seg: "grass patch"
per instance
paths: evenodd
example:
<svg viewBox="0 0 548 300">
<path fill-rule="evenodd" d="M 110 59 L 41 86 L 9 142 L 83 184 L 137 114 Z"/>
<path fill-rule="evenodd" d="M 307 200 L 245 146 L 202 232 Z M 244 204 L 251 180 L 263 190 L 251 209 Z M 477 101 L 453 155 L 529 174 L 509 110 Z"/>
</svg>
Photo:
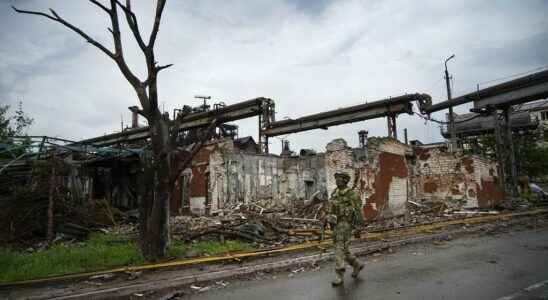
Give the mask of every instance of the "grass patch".
<svg viewBox="0 0 548 300">
<path fill-rule="evenodd" d="M 0 283 L 5 283 L 53 276 L 102 270 L 114 267 L 143 264 L 145 262 L 137 246 L 129 241 L 125 241 L 123 236 L 114 234 L 92 233 L 87 241 L 79 244 L 57 244 L 46 250 L 32 253 L 22 252 L 0 248 Z M 175 257 L 182 256 L 186 253 L 193 252 L 198 255 L 213 255 L 231 252 L 253 250 L 252 244 L 229 240 L 224 243 L 204 241 L 188 244 L 184 244 L 175 240 L 168 251 L 168 256 Z"/>
<path fill-rule="evenodd" d="M 118 242 L 124 238 L 113 234 L 92 233 L 89 239 L 85 243 L 77 244 L 57 244 L 46 250 L 32 253 L 18 252 L 8 249 L 0 249 L 0 282 L 10 282 L 74 273 L 102 270 L 111 267 L 127 265 L 139 264 L 144 262 L 137 246 L 130 242 Z"/>
<path fill-rule="evenodd" d="M 199 255 L 213 255 L 222 254 L 230 252 L 234 252 L 249 251 L 255 249 L 251 244 L 235 240 L 228 240 L 223 243 L 210 241 L 200 241 L 193 243 L 188 244 L 184 244 L 179 241 L 174 241 L 172 245 L 168 251 L 168 255 L 177 257 L 185 254 L 186 253 L 193 252 Z"/>
</svg>

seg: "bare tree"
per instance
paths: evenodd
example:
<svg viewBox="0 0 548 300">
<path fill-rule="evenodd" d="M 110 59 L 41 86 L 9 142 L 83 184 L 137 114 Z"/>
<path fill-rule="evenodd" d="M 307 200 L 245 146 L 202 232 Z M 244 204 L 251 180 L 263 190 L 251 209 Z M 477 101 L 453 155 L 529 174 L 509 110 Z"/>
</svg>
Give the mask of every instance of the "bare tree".
<svg viewBox="0 0 548 300">
<path fill-rule="evenodd" d="M 155 57 L 154 48 L 160 26 L 162 14 L 167 0 L 157 0 L 153 26 L 148 40 L 144 39 L 139 27 L 137 18 L 132 9 L 130 0 L 126 0 L 124 4 L 117 0 L 110 0 L 108 6 L 96 0 L 89 0 L 108 15 L 111 25 L 108 29 L 112 36 L 114 47 L 113 51 L 98 42 L 83 31 L 63 18 L 51 8 L 48 13 L 36 11 L 22 10 L 12 6 L 17 13 L 36 15 L 41 16 L 61 24 L 79 35 L 114 61 L 123 75 L 136 92 L 141 108 L 138 112 L 147 119 L 150 129 L 152 157 L 145 161 L 141 187 L 145 187 L 140 194 L 141 212 L 141 248 L 144 256 L 150 260 L 157 260 L 165 257 L 169 243 L 169 202 L 174 183 L 182 171 L 190 162 L 192 157 L 198 150 L 214 128 L 214 122 L 207 129 L 200 143 L 196 143 L 191 152 L 183 152 L 183 164 L 178 163 L 172 158 L 176 149 L 174 144 L 178 126 L 183 120 L 183 115 L 173 121 L 169 120 L 169 116 L 160 112 L 158 105 L 158 98 L 157 79 L 160 71 L 169 68 L 172 64 L 162 65 L 158 64 Z M 119 9 L 123 12 L 127 23 L 144 57 L 147 69 L 147 76 L 143 80 L 137 77 L 127 64 L 124 57 L 118 13 Z"/>
</svg>

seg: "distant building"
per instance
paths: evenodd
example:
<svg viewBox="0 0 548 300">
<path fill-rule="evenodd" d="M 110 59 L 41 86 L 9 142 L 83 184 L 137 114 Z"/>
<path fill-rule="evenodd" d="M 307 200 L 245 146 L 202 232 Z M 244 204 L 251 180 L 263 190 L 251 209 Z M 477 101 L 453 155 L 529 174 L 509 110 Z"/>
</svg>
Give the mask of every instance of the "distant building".
<svg viewBox="0 0 548 300">
<path fill-rule="evenodd" d="M 519 110 L 529 112 L 530 118 L 537 121 L 539 126 L 546 131 L 548 128 L 548 99 L 543 99 L 545 100 L 541 100 L 524 104 L 519 106 Z"/>
<path fill-rule="evenodd" d="M 548 99 L 541 100 L 514 106 L 514 111 L 511 115 L 510 122 L 513 131 L 537 129 L 539 127 L 548 132 Z M 467 113 L 465 114 L 455 115 L 455 134 L 460 138 L 471 136 L 475 136 L 492 133 L 494 132 L 495 124 L 493 116 L 482 116 L 476 113 Z M 441 133 L 444 138 L 450 138 L 450 133 L 446 124 L 441 129 Z M 446 119 L 449 119 L 447 114 Z"/>
</svg>

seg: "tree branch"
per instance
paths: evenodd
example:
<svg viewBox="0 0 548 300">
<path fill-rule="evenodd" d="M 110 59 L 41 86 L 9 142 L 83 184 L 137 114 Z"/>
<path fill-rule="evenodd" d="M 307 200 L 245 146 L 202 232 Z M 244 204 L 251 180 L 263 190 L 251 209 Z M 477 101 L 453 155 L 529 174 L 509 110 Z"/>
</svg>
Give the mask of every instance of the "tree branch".
<svg viewBox="0 0 548 300">
<path fill-rule="evenodd" d="M 110 0 L 110 6 L 111 4 L 110 13 L 110 17 L 112 25 L 112 29 L 111 32 L 113 37 L 113 41 L 115 48 L 115 57 L 114 59 L 123 75 L 136 90 L 142 86 L 140 79 L 135 76 L 125 61 L 123 54 L 123 49 L 121 37 L 120 28 L 118 17 L 116 0 Z M 143 108 L 145 105 L 142 102 Z"/>
<path fill-rule="evenodd" d="M 87 34 L 77 27 L 68 22 L 59 16 L 54 10 L 50 9 L 52 15 L 47 14 L 42 12 L 23 10 L 18 9 L 13 6 L 12 7 L 17 13 L 26 14 L 37 15 L 45 17 L 61 24 L 75 32 L 85 39 L 89 43 L 93 45 L 103 52 L 112 59 L 116 59 L 114 53 L 98 42 L 92 38 Z"/>
<path fill-rule="evenodd" d="M 116 0 L 116 2 L 124 12 L 128 25 L 130 28 L 139 46 L 143 52 L 147 52 L 147 47 L 144 42 L 140 33 L 136 16 L 131 9 L 131 2 L 130 0 L 126 0 L 126 6 L 119 2 L 121 1 Z"/>
<path fill-rule="evenodd" d="M 45 13 L 33 11 L 22 10 L 18 9 L 14 6 L 10 6 L 18 13 L 27 14 L 31 14 L 43 16 L 50 19 L 54 21 L 58 21 L 56 18 L 49 15 Z"/>
<path fill-rule="evenodd" d="M 13 6 L 12 7 L 16 13 L 37 15 L 45 17 L 61 24 L 75 32 L 82 37 L 88 42 L 96 47 L 103 52 L 109 57 L 115 61 L 123 75 L 134 88 L 137 94 L 146 115 L 150 115 L 152 110 L 151 109 L 154 105 L 158 106 L 146 96 L 145 85 L 139 78 L 134 75 L 125 61 L 124 57 L 117 11 L 117 4 L 118 0 L 110 0 L 110 9 L 105 6 L 96 0 L 91 0 L 89 1 L 108 13 L 113 27 L 108 29 L 112 35 L 115 48 L 114 52 L 110 50 L 92 38 L 82 30 L 65 20 L 52 9 L 50 9 L 51 14 L 36 11 L 20 10 Z M 148 51 L 143 51 L 147 59 L 147 66 L 149 59 L 153 58 L 152 48 Z M 149 86 L 155 78 L 150 79 Z M 150 78 L 150 74 L 147 79 Z"/>
<path fill-rule="evenodd" d="M 166 64 L 168 65 L 158 66 L 154 67 L 156 68 L 156 72 L 158 72 L 164 69 L 166 69 L 174 65 L 172 64 Z"/>
<path fill-rule="evenodd" d="M 90 2 L 96 5 L 106 12 L 106 13 L 110 15 L 111 14 L 111 10 L 106 7 L 102 4 L 96 0 L 90 0 Z"/>
<path fill-rule="evenodd" d="M 171 186 L 174 186 L 175 181 L 180 177 L 186 168 L 192 161 L 194 157 L 202 147 L 205 142 L 210 138 L 213 131 L 216 128 L 218 121 L 216 117 L 208 126 L 205 130 L 205 135 L 196 143 L 195 143 L 190 152 L 183 162 L 175 173 L 175 176 L 172 177 L 170 181 Z"/>
<path fill-rule="evenodd" d="M 112 25 L 113 36 L 113 40 L 115 48 L 115 53 L 117 58 L 119 59 L 123 59 L 123 51 L 121 37 L 117 11 L 117 7 L 115 1 L 116 0 L 111 0 L 111 10 L 110 17 Z"/>
<path fill-rule="evenodd" d="M 154 24 L 150 37 L 148 45 L 148 47 L 152 49 L 156 40 L 157 32 L 158 34 L 162 13 L 166 4 L 166 0 L 158 0 L 157 5 Z"/>
</svg>

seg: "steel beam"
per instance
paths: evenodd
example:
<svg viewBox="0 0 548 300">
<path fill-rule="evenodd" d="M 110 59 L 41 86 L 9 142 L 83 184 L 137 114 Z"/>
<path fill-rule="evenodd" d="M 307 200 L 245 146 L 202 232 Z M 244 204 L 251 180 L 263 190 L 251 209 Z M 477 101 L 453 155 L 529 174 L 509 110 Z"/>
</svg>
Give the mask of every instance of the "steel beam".
<svg viewBox="0 0 548 300">
<path fill-rule="evenodd" d="M 271 123 L 263 132 L 266 136 L 270 137 L 316 129 L 326 129 L 331 126 L 344 124 L 371 119 L 395 115 L 403 113 L 412 113 L 412 101 L 430 101 L 430 96 L 426 94 L 410 94 L 349 107 L 338 109 L 294 119 L 280 121 Z"/>
<path fill-rule="evenodd" d="M 488 105 L 492 105 L 496 107 L 506 107 L 546 98 L 548 97 L 548 80 L 547 82 L 541 83 L 535 84 L 537 85 L 528 86 L 493 96 L 483 98 L 477 101 L 474 101 L 474 108 L 480 108 L 485 107 Z"/>
<path fill-rule="evenodd" d="M 524 103 L 548 97 L 548 70 L 546 70 L 509 81 L 490 87 L 455 98 L 450 101 L 446 101 L 431 105 L 427 105 L 421 106 L 421 111 L 428 114 L 455 106 L 471 102 L 474 102 L 474 106 L 477 108 L 489 105 L 493 105 L 497 107 L 502 107 Z"/>
<path fill-rule="evenodd" d="M 207 127 L 215 118 L 220 123 L 224 123 L 252 117 L 259 116 L 267 103 L 271 103 L 271 99 L 261 97 L 250 100 L 219 108 L 215 110 L 193 113 L 186 116 L 180 126 L 178 130 L 188 130 L 203 127 Z M 133 129 L 118 133 L 106 135 L 80 141 L 76 144 L 92 144 L 98 146 L 106 146 L 121 143 L 125 143 L 150 138 L 149 127 L 146 126 L 135 129 Z"/>
</svg>

